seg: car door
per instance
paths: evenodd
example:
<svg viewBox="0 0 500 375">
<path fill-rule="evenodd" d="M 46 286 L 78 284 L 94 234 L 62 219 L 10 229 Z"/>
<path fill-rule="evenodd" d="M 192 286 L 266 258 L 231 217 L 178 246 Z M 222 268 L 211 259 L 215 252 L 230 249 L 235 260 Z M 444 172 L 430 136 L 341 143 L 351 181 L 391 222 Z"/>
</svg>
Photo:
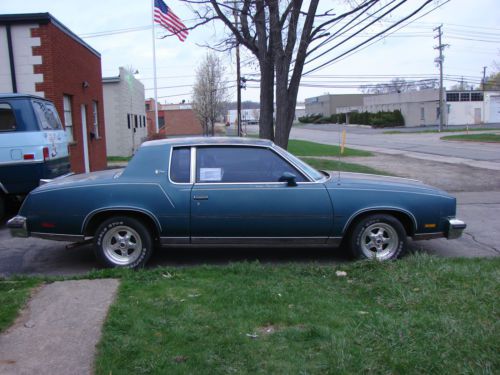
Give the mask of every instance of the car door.
<svg viewBox="0 0 500 375">
<path fill-rule="evenodd" d="M 325 243 L 332 229 L 332 205 L 327 191 L 323 183 L 309 181 L 306 176 L 273 150 L 266 147 L 240 146 L 217 146 L 196 147 L 195 183 L 191 192 L 191 243 L 268 243 L 290 241 L 297 243 Z M 296 186 L 291 186 L 286 182 L 280 182 L 280 177 L 286 172 L 296 175 Z"/>
</svg>

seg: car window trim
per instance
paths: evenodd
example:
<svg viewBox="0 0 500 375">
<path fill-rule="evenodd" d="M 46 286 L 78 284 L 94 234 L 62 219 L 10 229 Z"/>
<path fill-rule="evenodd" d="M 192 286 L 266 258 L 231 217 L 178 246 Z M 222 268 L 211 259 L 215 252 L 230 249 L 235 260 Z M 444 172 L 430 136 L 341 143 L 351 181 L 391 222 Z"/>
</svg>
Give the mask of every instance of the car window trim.
<svg viewBox="0 0 500 375">
<path fill-rule="evenodd" d="M 170 183 L 174 185 L 184 185 L 184 186 L 193 184 L 193 155 L 196 156 L 196 151 L 193 152 L 193 147 L 189 145 L 182 145 L 178 146 L 172 146 L 170 149 L 168 167 L 168 178 Z M 190 149 L 190 158 L 191 156 L 190 165 L 190 175 L 189 182 L 175 182 L 171 177 L 172 163 L 172 159 L 173 153 L 175 149 L 179 149 L 182 148 Z"/>
</svg>

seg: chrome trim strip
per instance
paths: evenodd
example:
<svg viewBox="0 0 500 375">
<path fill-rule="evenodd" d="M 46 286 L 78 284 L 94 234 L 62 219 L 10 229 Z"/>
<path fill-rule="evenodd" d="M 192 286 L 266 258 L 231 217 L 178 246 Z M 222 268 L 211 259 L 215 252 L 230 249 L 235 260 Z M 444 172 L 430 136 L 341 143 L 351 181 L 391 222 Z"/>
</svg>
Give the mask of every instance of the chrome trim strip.
<svg viewBox="0 0 500 375">
<path fill-rule="evenodd" d="M 130 211 L 142 213 L 147 215 L 155 222 L 160 233 L 162 232 L 162 228 L 160 222 L 152 212 L 146 209 L 134 207 L 119 207 L 110 206 L 106 207 L 102 207 L 94 210 L 87 214 L 82 222 L 81 233 L 85 233 L 86 227 L 92 218 L 97 214 L 102 212 L 111 211 Z"/>
<path fill-rule="evenodd" d="M 6 194 L 8 194 L 8 191 L 7 190 L 1 182 L 0 183 L 0 190 L 4 192 Z"/>
<path fill-rule="evenodd" d="M 190 170 L 190 184 L 194 184 L 196 179 L 196 163 L 197 151 L 196 147 L 191 147 L 191 151 Z"/>
<path fill-rule="evenodd" d="M 329 237 L 327 241 L 327 244 L 333 247 L 338 247 L 340 246 L 343 239 L 343 237 Z"/>
<path fill-rule="evenodd" d="M 418 223 L 414 215 L 410 212 L 404 209 L 398 207 L 386 206 L 378 206 L 374 207 L 370 207 L 358 210 L 350 216 L 343 228 L 342 233 L 344 234 L 349 226 L 355 218 L 357 216 L 360 214 L 367 212 L 376 211 L 395 211 L 407 214 L 412 219 L 414 226 L 413 230 L 414 229 L 415 231 L 418 227 Z"/>
<path fill-rule="evenodd" d="M 179 185 L 181 186 L 184 185 L 192 185 L 193 177 L 193 171 L 192 173 L 193 165 L 193 147 L 187 145 L 185 146 L 172 146 L 170 149 L 168 165 L 168 179 L 171 185 Z M 190 182 L 186 183 L 183 183 L 175 182 L 172 180 L 170 172 L 171 172 L 171 166 L 173 151 L 177 148 L 189 148 L 191 153 L 190 168 Z"/>
<path fill-rule="evenodd" d="M 434 232 L 432 233 L 424 233 L 416 234 L 411 238 L 415 241 L 424 240 L 428 240 L 433 239 L 446 237 L 444 232 Z"/>
<path fill-rule="evenodd" d="M 24 160 L 24 159 L 22 160 L 14 161 L 0 162 L 0 166 L 14 165 L 27 164 L 39 164 L 44 163 L 44 160 L 42 159 L 38 159 Z"/>
<path fill-rule="evenodd" d="M 160 245 L 163 246 L 179 244 L 189 244 L 190 242 L 190 237 L 160 237 Z"/>
<path fill-rule="evenodd" d="M 327 237 L 191 237 L 191 244 L 232 244 L 239 245 L 248 244 L 269 245 L 273 244 L 286 245 L 296 245 L 313 244 L 322 245 L 326 244 L 329 238 Z"/>
<path fill-rule="evenodd" d="M 83 241 L 86 237 L 82 235 L 57 234 L 52 233 L 30 232 L 30 235 L 33 237 L 57 241 L 72 242 L 76 242 Z"/>
</svg>

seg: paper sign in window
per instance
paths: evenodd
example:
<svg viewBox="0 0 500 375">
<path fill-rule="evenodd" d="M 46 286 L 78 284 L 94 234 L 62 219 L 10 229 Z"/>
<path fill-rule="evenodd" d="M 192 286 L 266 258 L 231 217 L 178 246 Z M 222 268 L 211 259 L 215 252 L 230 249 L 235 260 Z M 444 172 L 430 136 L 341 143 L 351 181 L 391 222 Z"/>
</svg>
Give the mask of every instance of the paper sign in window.
<svg viewBox="0 0 500 375">
<path fill-rule="evenodd" d="M 222 179 L 222 169 L 220 168 L 200 168 L 200 181 L 206 181 L 204 182 L 211 181 L 221 181 Z"/>
</svg>

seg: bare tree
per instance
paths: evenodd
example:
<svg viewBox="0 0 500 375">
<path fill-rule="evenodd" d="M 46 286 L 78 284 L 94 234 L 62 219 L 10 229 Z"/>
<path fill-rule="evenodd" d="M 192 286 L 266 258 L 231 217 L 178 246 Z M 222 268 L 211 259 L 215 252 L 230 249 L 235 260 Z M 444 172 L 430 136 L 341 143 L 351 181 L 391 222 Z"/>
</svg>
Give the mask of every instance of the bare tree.
<svg viewBox="0 0 500 375">
<path fill-rule="evenodd" d="M 212 47 L 221 50 L 228 50 L 239 44 L 249 50 L 258 60 L 260 72 L 260 116 L 259 137 L 273 140 L 279 145 L 286 148 L 294 116 L 300 82 L 303 75 L 318 70 L 357 49 L 394 28 L 420 11 L 434 0 L 422 0 L 415 11 L 393 23 L 390 26 L 341 53 L 330 58 L 332 52 L 355 36 L 360 34 L 404 4 L 407 0 L 389 1 L 375 0 L 353 1 L 340 1 L 339 4 L 348 4 L 347 10 L 334 15 L 333 10 L 318 12 L 319 0 L 228 0 L 224 1 L 212 0 L 180 0 L 197 6 L 194 10 L 199 20 L 195 27 L 217 19 L 222 21 L 232 36 L 223 40 L 217 45 Z M 329 60 L 310 68 L 304 74 L 304 64 L 325 56 Z M 274 99 L 276 99 L 275 128 L 273 122 Z M 373 7 L 380 3 L 380 8 L 375 11 Z"/>
<path fill-rule="evenodd" d="M 227 89 L 224 80 L 224 68 L 220 59 L 214 52 L 209 52 L 201 63 L 196 72 L 196 80 L 193 93 L 193 108 L 199 119 L 204 129 L 204 135 L 215 135 L 214 126 L 217 118 L 223 113 L 227 99 Z"/>
</svg>

